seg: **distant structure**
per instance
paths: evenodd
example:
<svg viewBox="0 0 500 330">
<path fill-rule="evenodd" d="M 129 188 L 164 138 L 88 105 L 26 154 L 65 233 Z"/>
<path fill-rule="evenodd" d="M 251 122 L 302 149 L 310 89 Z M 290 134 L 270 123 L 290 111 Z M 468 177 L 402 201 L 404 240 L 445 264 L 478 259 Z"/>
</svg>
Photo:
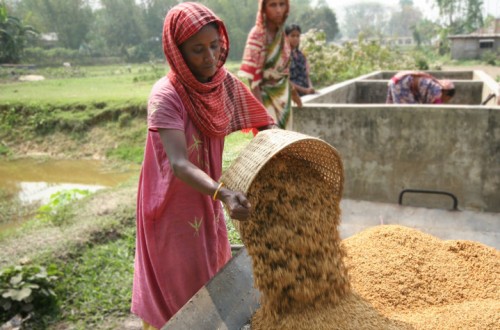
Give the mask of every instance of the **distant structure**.
<svg viewBox="0 0 500 330">
<path fill-rule="evenodd" d="M 448 37 L 451 42 L 451 59 L 480 59 L 483 54 L 488 51 L 492 51 L 500 54 L 500 19 L 495 19 L 490 26 L 477 30 L 471 34 L 463 35 L 452 35 Z"/>
<path fill-rule="evenodd" d="M 56 46 L 58 41 L 58 37 L 57 33 L 53 32 L 49 32 L 51 33 L 44 33 L 40 34 L 39 38 L 40 46 L 42 46 L 44 48 L 52 48 Z"/>
</svg>

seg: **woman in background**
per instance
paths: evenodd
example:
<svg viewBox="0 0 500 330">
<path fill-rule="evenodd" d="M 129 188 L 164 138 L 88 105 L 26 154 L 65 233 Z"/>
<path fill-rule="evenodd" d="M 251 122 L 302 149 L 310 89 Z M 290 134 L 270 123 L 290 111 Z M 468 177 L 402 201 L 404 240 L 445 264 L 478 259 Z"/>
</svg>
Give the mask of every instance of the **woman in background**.
<svg viewBox="0 0 500 330">
<path fill-rule="evenodd" d="M 448 103 L 455 94 L 455 87 L 452 81 L 448 80 L 439 80 L 427 73 L 416 71 L 402 71 L 392 77 L 388 84 L 388 89 L 386 103 L 411 104 L 431 104 Z"/>
<path fill-rule="evenodd" d="M 280 128 L 291 128 L 291 99 L 300 106 L 302 105 L 297 93 L 292 93 L 292 88 L 289 77 L 290 56 L 291 50 L 284 31 L 284 24 L 289 12 L 289 0 L 259 0 L 259 6 L 255 25 L 251 30 L 248 36 L 240 69 L 238 75 L 249 80 L 250 88 L 257 99 L 261 101 Z"/>
<path fill-rule="evenodd" d="M 291 82 L 298 93 L 301 96 L 315 93 L 309 74 L 309 66 L 306 58 L 299 48 L 300 44 L 301 30 L 300 26 L 296 24 L 291 25 L 286 27 L 285 31 L 292 49 L 291 52 L 290 78 Z"/>
<path fill-rule="evenodd" d="M 223 67 L 229 51 L 229 40 L 223 22 L 202 4 L 186 2 L 173 7 L 166 15 L 163 32 L 163 47 L 171 71 L 154 85 L 148 101 L 148 132 L 137 197 L 137 235 L 131 310 L 143 320 L 144 329 L 159 329 L 211 278 L 232 258 L 221 201 L 233 219 L 244 220 L 250 216 L 251 209 L 245 194 L 227 189 L 219 180 L 222 170 L 222 158 L 225 136 L 232 132 L 247 128 L 268 129 L 274 122 L 262 105 L 242 82 Z"/>
</svg>

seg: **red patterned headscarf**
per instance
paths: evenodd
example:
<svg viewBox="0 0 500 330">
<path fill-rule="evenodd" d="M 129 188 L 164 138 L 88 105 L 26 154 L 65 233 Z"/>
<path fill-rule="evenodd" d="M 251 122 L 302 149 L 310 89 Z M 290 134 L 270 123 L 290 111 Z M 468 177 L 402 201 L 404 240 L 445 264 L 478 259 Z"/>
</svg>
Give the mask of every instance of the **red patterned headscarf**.
<svg viewBox="0 0 500 330">
<path fill-rule="evenodd" d="M 266 126 L 274 123 L 273 119 L 269 116 L 266 110 L 243 83 L 223 67 L 229 52 L 229 41 L 226 29 L 222 21 L 208 8 L 198 3 L 186 2 L 173 7 L 168 13 L 165 19 L 163 31 L 163 48 L 170 67 L 168 76 L 186 108 L 191 119 L 199 130 L 207 136 L 220 137 L 241 129 Z M 206 25 L 215 22 L 218 26 L 221 48 L 220 56 L 217 66 L 217 71 L 208 83 L 199 82 L 194 76 L 183 59 L 179 46 Z"/>
</svg>

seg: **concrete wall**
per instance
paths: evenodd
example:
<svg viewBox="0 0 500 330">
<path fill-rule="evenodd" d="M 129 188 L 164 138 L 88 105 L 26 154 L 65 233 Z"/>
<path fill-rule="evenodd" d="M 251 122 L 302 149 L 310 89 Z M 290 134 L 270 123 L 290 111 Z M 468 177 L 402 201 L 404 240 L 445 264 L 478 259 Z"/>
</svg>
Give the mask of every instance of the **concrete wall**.
<svg viewBox="0 0 500 330">
<path fill-rule="evenodd" d="M 492 106 L 496 105 L 500 105 L 500 83 L 497 83 L 492 77 L 488 75 L 484 72 L 480 70 L 474 70 L 473 73 L 473 80 L 483 81 L 483 86 L 482 95 L 481 99 L 485 101 L 490 94 L 495 95 L 484 105 L 488 105 Z"/>
<path fill-rule="evenodd" d="M 367 104 L 370 103 L 385 103 L 387 88 L 387 82 L 398 71 L 377 71 L 337 84 L 322 89 L 319 94 L 303 96 L 303 103 Z M 479 70 L 472 71 L 426 71 L 438 79 L 450 79 L 455 83 L 457 91 L 455 96 L 449 104 L 479 105 L 491 94 L 495 95 L 487 103 L 487 105 L 500 105 L 500 85 L 491 77 Z"/>
<path fill-rule="evenodd" d="M 447 105 L 443 106 L 422 105 L 338 104 L 322 104 L 307 102 L 302 109 L 294 109 L 294 130 L 323 139 L 335 147 L 341 154 L 345 170 L 345 197 L 352 199 L 397 203 L 399 193 L 404 189 L 422 189 L 446 191 L 456 195 L 459 201 L 459 208 L 500 213 L 500 107 Z M 449 208 L 451 203 L 447 196 L 414 196 L 408 205 Z"/>
<path fill-rule="evenodd" d="M 424 71 L 439 79 L 462 80 L 474 80 L 474 71 L 468 71 Z M 373 73 L 366 75 L 353 79 L 354 80 L 374 80 L 379 79 L 388 80 L 394 76 L 399 71 L 378 71 Z"/>
</svg>

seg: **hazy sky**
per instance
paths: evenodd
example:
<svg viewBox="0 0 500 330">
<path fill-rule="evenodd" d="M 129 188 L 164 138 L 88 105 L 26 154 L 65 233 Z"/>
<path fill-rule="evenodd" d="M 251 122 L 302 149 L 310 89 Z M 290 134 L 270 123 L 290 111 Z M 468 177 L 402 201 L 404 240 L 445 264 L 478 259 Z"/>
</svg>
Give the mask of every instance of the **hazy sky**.
<svg viewBox="0 0 500 330">
<path fill-rule="evenodd" d="M 357 3 L 370 2 L 379 2 L 379 3 L 391 6 L 397 9 L 399 8 L 399 0 L 327 0 L 327 2 L 339 17 L 340 20 L 342 20 L 344 15 L 344 8 L 349 5 Z M 434 0 L 413 0 L 414 6 L 420 9 L 424 15 L 426 17 L 433 20 L 438 17 L 438 11 L 435 4 L 437 2 Z M 500 19 L 500 0 L 483 0 L 485 11 L 484 15 L 490 14 Z"/>
</svg>

